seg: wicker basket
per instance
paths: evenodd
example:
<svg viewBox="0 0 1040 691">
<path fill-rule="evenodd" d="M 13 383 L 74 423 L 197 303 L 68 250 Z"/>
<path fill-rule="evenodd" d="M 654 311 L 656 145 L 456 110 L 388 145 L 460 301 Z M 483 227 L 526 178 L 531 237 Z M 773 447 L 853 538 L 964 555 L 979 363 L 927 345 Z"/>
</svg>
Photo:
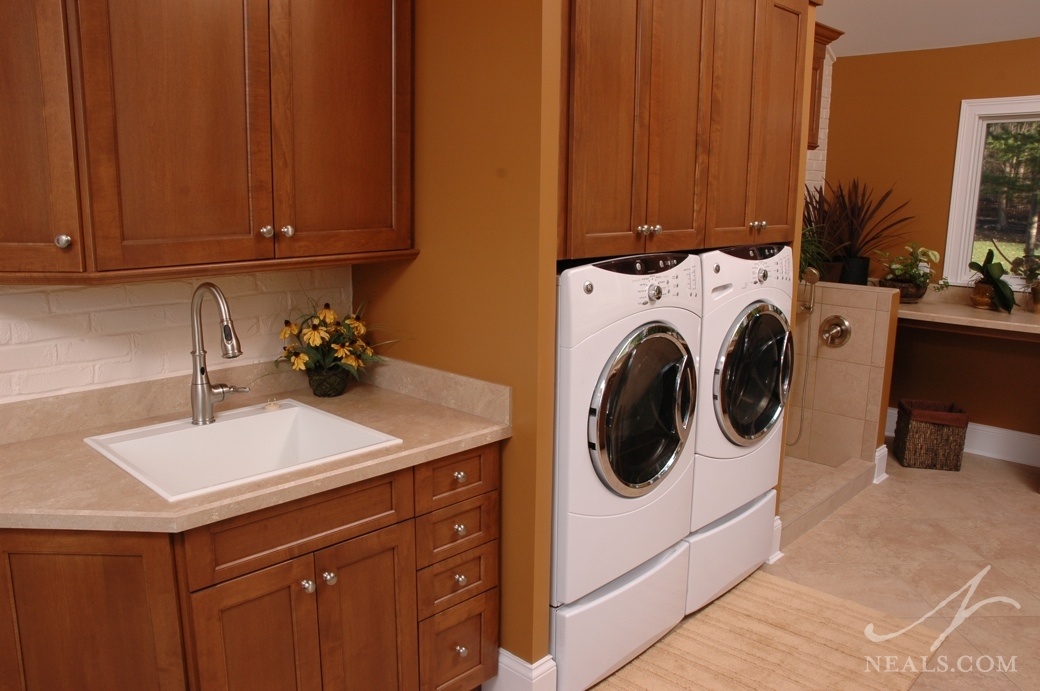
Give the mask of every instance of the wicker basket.
<svg viewBox="0 0 1040 691">
<path fill-rule="evenodd" d="M 959 471 L 963 454 L 968 417 L 966 412 L 953 404 L 922 400 L 904 399 L 899 402 L 893 452 L 904 467 Z"/>
</svg>

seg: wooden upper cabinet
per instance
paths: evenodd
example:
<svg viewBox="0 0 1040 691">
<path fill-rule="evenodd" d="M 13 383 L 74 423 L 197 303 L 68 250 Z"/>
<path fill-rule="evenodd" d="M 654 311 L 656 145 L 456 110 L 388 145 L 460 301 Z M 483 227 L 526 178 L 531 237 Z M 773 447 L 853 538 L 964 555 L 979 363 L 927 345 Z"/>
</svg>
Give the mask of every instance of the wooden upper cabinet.
<svg viewBox="0 0 1040 691">
<path fill-rule="evenodd" d="M 334 3 L 302 0 L 99 0 L 89 2 L 12 0 L 0 6 L 0 68 L 13 75 L 17 98 L 0 104 L 0 153 L 20 164 L 0 171 L 0 246 L 14 248 L 0 259 L 0 271 L 22 272 L 85 271 L 99 279 L 106 271 L 130 278 L 149 278 L 148 269 L 218 265 L 258 270 L 275 258 L 283 266 L 306 266 L 299 259 L 411 249 L 411 150 L 412 0 L 346 0 Z M 84 223 L 80 236 L 73 127 L 79 127 Z M 71 249 L 56 254 L 55 235 L 70 235 Z"/>
<path fill-rule="evenodd" d="M 796 227 L 796 211 L 800 190 L 801 130 L 804 86 L 807 0 L 729 0 L 719 3 L 715 15 L 707 186 L 707 247 L 792 241 Z"/>
<path fill-rule="evenodd" d="M 411 246 L 410 204 L 411 194 L 411 2 L 403 0 L 359 0 L 331 3 L 314 0 L 272 0 L 271 15 L 276 252 L 278 257 L 296 257 L 349 252 L 405 249 Z"/>
<path fill-rule="evenodd" d="M 709 24 L 713 0 L 573 0 L 570 16 L 570 92 L 567 158 L 567 177 L 564 257 L 577 258 L 700 247 L 703 238 L 702 211 L 698 202 L 698 138 L 701 127 L 703 28 Z"/>
<path fill-rule="evenodd" d="M 28 270 L 35 271 L 77 272 L 83 270 L 84 254 L 78 203 L 66 26 L 62 3 L 45 0 L 4 0 L 0 5 L 0 81 L 3 91 L 0 101 L 0 227 L 0 271 Z"/>
</svg>

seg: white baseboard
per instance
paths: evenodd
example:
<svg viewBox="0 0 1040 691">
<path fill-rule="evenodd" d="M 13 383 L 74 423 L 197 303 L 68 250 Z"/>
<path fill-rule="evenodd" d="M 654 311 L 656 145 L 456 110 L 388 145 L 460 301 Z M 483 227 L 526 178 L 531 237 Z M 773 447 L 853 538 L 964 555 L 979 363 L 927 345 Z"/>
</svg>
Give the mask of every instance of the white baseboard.
<svg viewBox="0 0 1040 691">
<path fill-rule="evenodd" d="M 499 649 L 499 674 L 481 686 L 486 691 L 556 691 L 557 681 L 555 659 L 549 655 L 534 663 L 529 663 L 503 649 Z"/>
<path fill-rule="evenodd" d="M 774 530 L 772 544 L 772 555 L 768 558 L 766 563 L 773 564 L 780 560 L 784 556 L 780 549 L 782 528 L 782 523 L 780 517 L 776 516 L 774 519 Z"/>
<path fill-rule="evenodd" d="M 875 471 L 873 483 L 878 484 L 882 482 L 888 478 L 886 470 L 887 469 L 888 447 L 883 444 L 875 450 Z"/>
<path fill-rule="evenodd" d="M 970 453 L 1032 466 L 1040 468 L 1040 436 L 996 427 L 969 422 L 965 442 L 965 451 Z M 886 436 L 894 436 L 897 413 L 897 409 L 888 407 L 886 422 Z"/>
</svg>

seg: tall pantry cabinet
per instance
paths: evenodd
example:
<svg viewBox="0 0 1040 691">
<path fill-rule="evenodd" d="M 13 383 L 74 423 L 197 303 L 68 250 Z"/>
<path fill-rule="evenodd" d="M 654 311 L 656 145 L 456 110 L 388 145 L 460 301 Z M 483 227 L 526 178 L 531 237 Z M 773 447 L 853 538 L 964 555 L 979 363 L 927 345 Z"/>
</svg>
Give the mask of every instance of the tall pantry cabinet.
<svg viewBox="0 0 1040 691">
<path fill-rule="evenodd" d="M 558 259 L 571 259 L 656 251 L 689 250 L 740 244 L 792 241 L 800 190 L 801 132 L 806 55 L 808 0 L 572 0 L 567 17 L 568 28 L 564 79 L 570 93 L 564 112 L 565 142 L 561 152 L 561 208 Z"/>
</svg>

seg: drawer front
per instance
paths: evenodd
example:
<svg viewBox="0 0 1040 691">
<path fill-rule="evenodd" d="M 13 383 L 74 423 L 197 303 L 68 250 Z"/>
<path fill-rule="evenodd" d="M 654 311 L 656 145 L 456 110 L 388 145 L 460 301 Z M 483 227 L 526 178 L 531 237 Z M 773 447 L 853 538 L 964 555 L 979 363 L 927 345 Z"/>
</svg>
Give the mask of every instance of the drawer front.
<svg viewBox="0 0 1040 691">
<path fill-rule="evenodd" d="M 416 518 L 416 558 L 419 569 L 444 559 L 454 556 L 499 537 L 499 493 L 495 491 Z"/>
<path fill-rule="evenodd" d="M 460 691 L 472 689 L 498 674 L 498 652 L 499 590 L 494 589 L 420 622 L 420 688 L 426 691 Z"/>
<path fill-rule="evenodd" d="M 191 530 L 184 534 L 184 549 L 189 589 L 195 590 L 403 521 L 413 516 L 413 490 L 411 468 L 396 472 L 312 496 Z"/>
<path fill-rule="evenodd" d="M 458 501 L 475 497 L 498 488 L 500 479 L 499 444 L 496 443 L 427 463 L 415 468 L 415 493 L 416 515 L 444 508 Z"/>
<path fill-rule="evenodd" d="M 418 594 L 418 614 L 420 621 L 460 603 L 473 596 L 498 586 L 499 582 L 499 541 L 495 540 L 482 546 L 436 563 L 418 572 L 417 580 Z"/>
</svg>

